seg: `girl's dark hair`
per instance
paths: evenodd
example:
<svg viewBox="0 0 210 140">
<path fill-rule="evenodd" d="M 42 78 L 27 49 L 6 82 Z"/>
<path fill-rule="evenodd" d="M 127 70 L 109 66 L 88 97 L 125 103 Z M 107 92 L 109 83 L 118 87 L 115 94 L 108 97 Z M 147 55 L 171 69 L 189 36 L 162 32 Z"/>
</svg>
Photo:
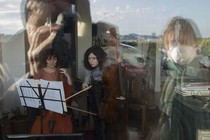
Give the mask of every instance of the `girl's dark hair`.
<svg viewBox="0 0 210 140">
<path fill-rule="evenodd" d="M 92 53 L 95 55 L 99 63 L 99 65 L 98 63 L 100 69 L 102 69 L 103 65 L 106 60 L 106 57 L 107 55 L 104 51 L 100 46 L 93 46 L 89 48 L 88 48 L 85 53 L 84 56 L 84 61 L 83 59 L 84 65 L 84 67 L 89 70 L 93 70 L 94 69 L 90 64 L 88 60 L 88 56 Z"/>
<path fill-rule="evenodd" d="M 53 48 L 51 48 L 44 50 L 41 54 L 41 61 L 42 65 L 40 66 L 45 67 L 47 64 L 46 60 L 49 58 L 53 58 L 51 57 L 57 58 L 57 62 L 56 67 L 58 67 L 59 59 L 57 54 Z"/>
</svg>

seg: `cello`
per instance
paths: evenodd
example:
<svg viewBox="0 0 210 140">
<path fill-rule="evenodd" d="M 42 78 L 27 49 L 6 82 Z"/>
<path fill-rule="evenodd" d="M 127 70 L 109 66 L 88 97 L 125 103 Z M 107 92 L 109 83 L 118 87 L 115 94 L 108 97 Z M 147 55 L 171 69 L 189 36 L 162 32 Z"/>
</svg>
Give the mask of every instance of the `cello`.
<svg viewBox="0 0 210 140">
<path fill-rule="evenodd" d="M 33 125 L 31 129 L 31 134 L 67 134 L 71 134 L 73 130 L 72 120 L 71 116 L 67 113 L 61 114 L 49 111 L 44 111 L 43 114 L 41 112 L 41 116 L 37 116 L 35 121 L 34 121 Z M 72 95 L 72 87 L 68 84 L 66 78 L 65 80 L 63 74 L 60 74 L 60 81 L 63 81 L 64 90 L 65 94 L 65 97 L 68 97 Z M 65 103 L 68 105 L 72 104 L 71 103 L 71 100 L 69 100 Z"/>
<path fill-rule="evenodd" d="M 115 123 L 122 119 L 126 116 L 123 112 L 126 108 L 126 99 L 123 97 L 127 96 L 125 94 L 126 88 L 126 84 L 125 80 L 127 79 L 126 71 L 125 67 L 122 66 L 120 61 L 120 63 L 116 64 L 112 64 L 104 68 L 102 78 L 103 83 L 105 87 L 105 94 L 102 102 L 100 106 L 99 114 L 102 119 L 103 119 L 108 123 Z"/>
<path fill-rule="evenodd" d="M 125 116 L 126 118 L 127 104 L 126 95 L 125 93 L 127 89 L 126 83 L 127 79 L 127 75 L 126 68 L 121 65 L 122 61 L 119 53 L 119 49 L 120 47 L 118 41 L 117 42 L 116 29 L 114 28 L 110 28 L 110 32 L 115 40 L 115 44 L 110 44 L 109 49 L 109 56 L 111 61 L 115 60 L 115 62 L 108 66 L 104 68 L 102 77 L 102 81 L 105 87 L 105 93 L 104 97 L 100 106 L 99 113 L 100 117 L 106 122 L 109 123 L 115 123 L 120 121 L 118 120 L 126 119 Z"/>
</svg>

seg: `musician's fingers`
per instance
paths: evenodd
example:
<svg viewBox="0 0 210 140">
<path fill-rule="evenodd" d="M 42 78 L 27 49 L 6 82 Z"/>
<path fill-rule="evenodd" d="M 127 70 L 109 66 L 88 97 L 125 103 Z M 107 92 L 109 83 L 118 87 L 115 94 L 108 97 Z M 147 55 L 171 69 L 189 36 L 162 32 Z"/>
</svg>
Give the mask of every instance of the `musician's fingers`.
<svg viewBox="0 0 210 140">
<path fill-rule="evenodd" d="M 84 89 L 88 87 L 88 84 L 84 83 L 83 85 L 82 83 L 82 88 Z"/>
<path fill-rule="evenodd" d="M 117 61 L 118 63 L 122 62 L 122 57 L 118 57 Z"/>
<path fill-rule="evenodd" d="M 68 80 L 72 81 L 72 79 L 70 73 L 66 70 L 68 69 L 62 68 L 58 70 L 60 70 L 60 73 L 64 74 L 68 79 Z"/>
<path fill-rule="evenodd" d="M 59 71 L 60 69 L 60 73 L 67 74 L 68 74 L 67 70 L 64 68 L 60 68 Z"/>
</svg>

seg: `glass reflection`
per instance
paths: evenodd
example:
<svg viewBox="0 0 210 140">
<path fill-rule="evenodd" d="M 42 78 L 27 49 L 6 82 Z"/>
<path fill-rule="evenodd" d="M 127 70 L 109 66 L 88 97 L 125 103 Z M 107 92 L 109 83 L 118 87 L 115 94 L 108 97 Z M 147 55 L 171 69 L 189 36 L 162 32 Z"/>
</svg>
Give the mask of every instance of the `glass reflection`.
<svg viewBox="0 0 210 140">
<path fill-rule="evenodd" d="M 83 64 L 83 55 L 88 48 L 96 45 L 101 47 L 107 53 L 107 67 L 120 64 L 127 75 L 119 80 L 117 84 L 123 83 L 125 93 L 117 97 L 117 99 L 125 99 L 127 108 L 122 111 L 121 117 L 117 123 L 112 123 L 108 127 L 107 136 L 110 139 L 145 139 L 149 140 L 160 139 L 191 139 L 196 139 L 202 137 L 209 137 L 209 105 L 210 61 L 209 20 L 208 16 L 209 6 L 209 1 L 205 0 L 199 3 L 195 0 L 177 1 L 133 1 L 129 2 L 124 0 L 120 1 L 115 1 L 81 0 L 77 1 L 71 0 L 24 0 L 20 3 L 12 2 L 0 2 L 3 10 L 0 14 L 2 18 L 0 25 L 0 65 L 1 121 L 2 127 L 9 123 L 4 118 L 13 116 L 12 110 L 18 106 L 24 114 L 25 109 L 20 103 L 15 82 L 15 78 L 32 78 L 37 71 L 42 68 L 43 56 L 47 48 L 54 48 L 60 57 L 59 66 L 69 69 L 72 73 L 72 78 L 74 82 L 74 93 L 78 92 L 84 79 L 85 72 Z M 94 139 L 94 129 L 90 114 L 73 110 L 72 113 L 75 133 L 80 132 L 88 133 L 89 139 Z M 72 105 L 78 107 L 89 109 L 87 102 L 88 95 L 84 94 L 72 100 Z M 11 17 L 13 21 L 6 21 Z M 4 134 L 8 132 L 1 129 Z M 187 82 L 188 88 L 184 87 Z M 201 133 L 205 130 L 207 133 Z"/>
</svg>

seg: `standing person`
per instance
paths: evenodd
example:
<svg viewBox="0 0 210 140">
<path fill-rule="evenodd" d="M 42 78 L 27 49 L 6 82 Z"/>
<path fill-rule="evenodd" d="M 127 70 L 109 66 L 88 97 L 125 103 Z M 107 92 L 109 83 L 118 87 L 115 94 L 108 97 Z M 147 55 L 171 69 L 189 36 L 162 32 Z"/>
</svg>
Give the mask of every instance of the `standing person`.
<svg viewBox="0 0 210 140">
<path fill-rule="evenodd" d="M 50 81 L 62 81 L 64 86 L 65 97 L 71 96 L 72 92 L 72 85 L 73 85 L 70 73 L 67 69 L 63 68 L 59 68 L 58 59 L 53 49 L 49 48 L 50 49 L 46 49 L 42 58 L 43 61 L 42 68 L 37 71 L 34 75 L 34 79 L 42 79 Z M 53 113 L 53 118 L 55 118 L 60 121 L 59 122 L 55 122 L 55 129 L 57 125 L 61 125 L 61 128 L 58 130 L 54 130 L 59 132 L 56 133 L 63 133 L 67 132 L 71 133 L 73 128 L 72 127 L 71 115 L 69 111 L 68 113 L 61 114 L 57 113 Z M 31 131 L 32 133 L 36 133 L 36 129 L 35 126 L 37 122 L 33 122 L 32 130 Z M 72 103 L 69 101 L 67 101 L 67 105 L 69 105 Z M 47 115 L 50 115 L 51 112 L 49 111 L 48 110 Z M 29 111 L 29 112 L 29 115 L 34 115 L 30 113 L 34 113 Z M 33 116 L 29 116 L 29 119 L 33 118 Z M 44 120 L 45 122 L 45 117 L 48 118 L 45 116 L 44 115 Z M 45 130 L 44 130 L 45 132 L 47 131 Z M 54 131 L 51 132 L 54 133 Z"/>
<path fill-rule="evenodd" d="M 116 46 L 118 43 L 118 39 L 117 35 L 116 28 L 112 27 L 109 29 L 109 33 L 110 35 L 108 39 L 108 44 L 111 46 Z"/>
<path fill-rule="evenodd" d="M 117 36 L 116 28 L 112 26 L 109 30 L 110 35 L 108 38 L 108 44 L 106 52 L 107 54 L 107 60 L 106 65 L 107 65 L 104 69 L 103 78 L 103 82 L 107 88 L 106 89 L 105 97 L 101 106 L 102 110 L 101 113 L 104 120 L 106 121 L 107 125 L 108 132 L 108 136 L 110 140 L 121 140 L 121 139 L 125 140 L 128 138 L 126 122 L 126 103 L 126 94 L 125 92 L 127 87 L 126 86 L 126 69 L 123 65 L 122 60 L 123 49 L 121 45 L 119 43 L 119 39 Z M 107 107 L 108 105 L 108 109 L 106 109 Z"/>
<path fill-rule="evenodd" d="M 106 48 L 107 57 L 108 61 L 106 61 L 110 64 L 117 64 L 121 62 L 122 62 L 122 46 L 119 45 L 119 40 L 117 36 L 118 35 L 116 31 L 116 28 L 115 27 L 111 27 L 109 30 L 108 45 Z"/>
<path fill-rule="evenodd" d="M 173 100 L 176 93 L 174 91 L 175 85 L 183 80 L 184 80 L 185 76 L 194 77 L 192 76 L 197 76 L 197 73 L 191 74 L 193 73 L 188 73 L 188 67 L 193 68 L 196 72 L 196 67 L 193 62 L 196 58 L 197 54 L 197 48 L 196 50 L 197 42 L 197 33 L 195 29 L 196 29 L 192 21 L 181 17 L 174 17 L 169 23 L 164 32 L 163 37 L 163 44 L 167 54 L 167 57 L 165 61 L 165 67 L 167 75 L 167 78 L 162 89 L 161 93 L 160 102 L 162 114 L 159 121 L 158 127 L 160 127 L 160 139 L 163 140 L 170 140 L 172 139 L 171 134 L 171 118 L 173 106 Z"/>
<path fill-rule="evenodd" d="M 99 109 L 100 103 L 101 103 L 104 96 L 103 85 L 102 81 L 103 67 L 105 63 L 106 59 L 106 54 L 100 46 L 94 46 L 87 49 L 84 55 L 84 67 L 86 68 L 84 81 L 82 85 L 82 88 L 86 88 L 91 85 L 92 87 L 89 91 L 89 100 L 88 102 L 93 113 L 97 114 L 97 116 L 93 116 L 94 123 L 94 127 L 96 134 L 96 140 L 104 140 L 105 138 L 105 125 L 104 121 L 100 119 L 99 114 Z"/>
</svg>

